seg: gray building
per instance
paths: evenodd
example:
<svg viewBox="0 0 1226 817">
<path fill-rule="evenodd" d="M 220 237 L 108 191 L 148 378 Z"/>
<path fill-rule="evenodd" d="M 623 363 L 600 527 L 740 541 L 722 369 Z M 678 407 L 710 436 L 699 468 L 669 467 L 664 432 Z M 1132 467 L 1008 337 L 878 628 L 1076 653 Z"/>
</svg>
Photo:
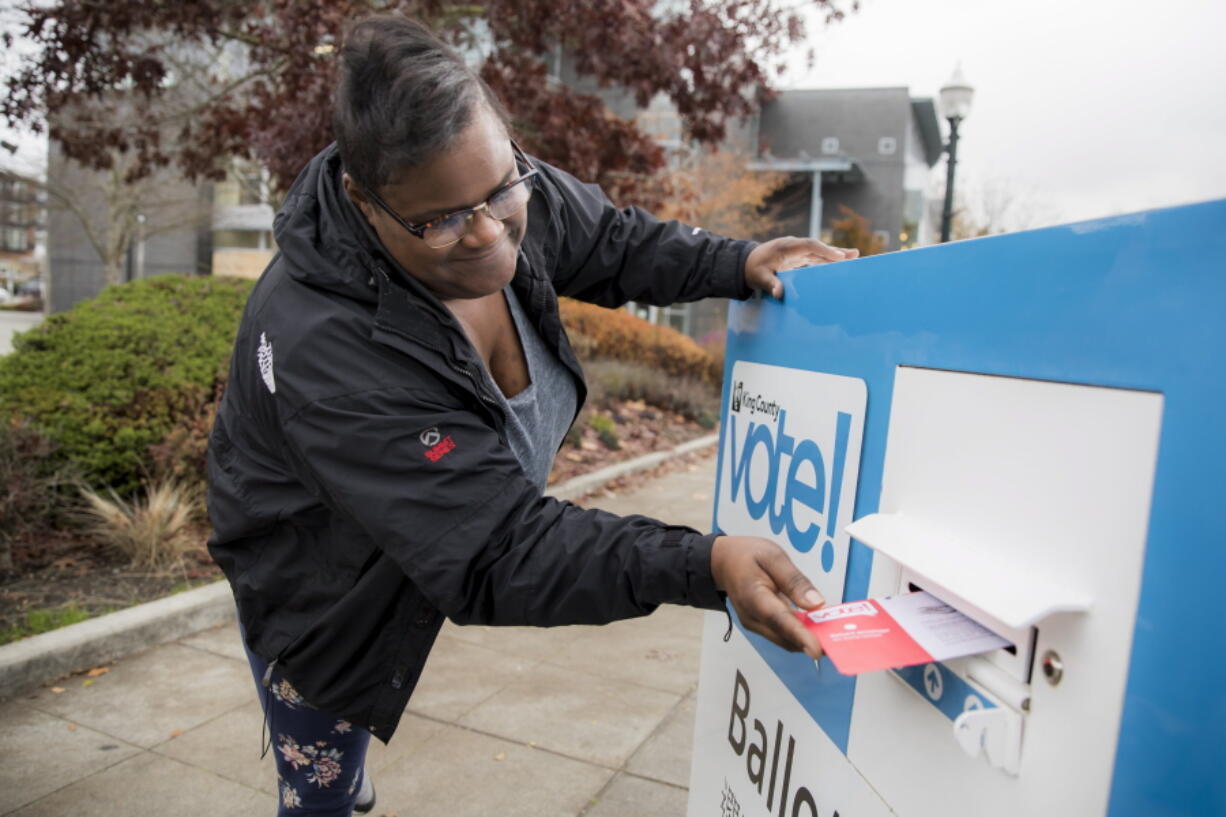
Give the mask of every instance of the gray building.
<svg viewBox="0 0 1226 817">
<path fill-rule="evenodd" d="M 772 234 L 830 238 L 831 221 L 840 217 L 840 204 L 869 219 L 888 251 L 934 242 L 935 233 L 926 201 L 930 172 L 943 153 L 943 141 L 933 98 L 912 97 L 907 87 L 835 89 L 800 89 L 780 92 L 749 120 L 729 122 L 723 148 L 749 157 L 751 169 L 789 173 L 794 178 L 774 197 L 780 213 Z M 683 162 L 694 147 L 684 137 L 680 120 L 670 101 L 661 95 L 640 109 L 630 93 L 618 88 L 601 88 L 592 80 L 577 74 L 569 58 L 556 54 L 550 64 L 552 78 L 581 92 L 597 94 L 615 116 L 635 119 L 643 130 L 657 139 L 674 162 Z"/>
<path fill-rule="evenodd" d="M 785 91 L 766 104 L 759 115 L 755 168 L 792 173 L 794 178 L 779 194 L 781 233 L 829 238 L 832 220 L 840 217 L 839 204 L 869 219 L 888 251 L 933 242 L 933 230 L 925 201 L 930 171 L 941 156 L 943 145 L 933 99 L 911 97 L 906 87 Z"/>
<path fill-rule="evenodd" d="M 100 292 L 107 280 L 108 258 L 113 278 L 122 282 L 164 274 L 195 274 L 258 275 L 275 250 L 271 237 L 272 218 L 267 174 L 236 161 L 226 162 L 227 178 L 220 182 L 186 180 L 174 165 L 155 170 L 151 175 L 129 182 L 124 178 L 134 159 L 112 151 L 113 168 L 95 171 L 65 158 L 58 144 L 52 141 L 48 154 L 48 265 L 52 311 L 63 310 Z M 218 67 L 239 77 L 244 69 L 244 47 L 232 43 L 214 47 L 187 47 L 176 52 L 182 75 L 214 76 Z M 201 100 L 202 90 L 194 80 L 170 87 L 157 104 L 170 124 L 190 114 Z M 91 102 L 107 118 L 121 120 L 127 115 L 122 93 L 113 98 Z M 177 137 L 174 125 L 165 124 L 162 138 L 172 144 Z"/>
<path fill-rule="evenodd" d="M 126 281 L 168 273 L 193 274 L 209 273 L 211 261 L 211 235 L 207 229 L 213 186 L 192 184 L 169 169 L 129 184 L 122 180 L 122 170 L 94 171 L 65 158 L 55 141 L 51 143 L 48 155 L 47 260 L 50 283 L 49 311 L 65 311 L 77 302 L 97 295 L 106 284 L 106 265 L 104 257 L 119 231 L 128 230 L 132 236 L 126 252 L 118 259 L 120 279 Z"/>
<path fill-rule="evenodd" d="M 936 234 L 927 197 L 931 170 L 942 154 L 943 144 L 933 99 L 912 97 L 906 88 L 879 88 L 783 91 L 764 105 L 759 114 L 730 128 L 723 148 L 746 156 L 750 169 L 786 173 L 788 180 L 767 203 L 776 212 L 767 234 L 746 237 L 764 239 L 786 235 L 818 237 L 831 242 L 832 222 L 844 216 L 841 204 L 867 219 L 886 252 L 934 242 Z M 716 336 L 726 324 L 726 304 L 720 300 L 665 308 L 631 304 L 630 309 L 646 319 L 671 326 L 699 340 Z M 681 138 L 680 121 L 667 101 L 658 99 L 635 115 L 642 127 L 657 138 L 674 156 L 683 160 L 688 146 Z M 603 92 L 623 116 L 633 103 L 621 96 Z"/>
<path fill-rule="evenodd" d="M 39 182 L 8 170 L 0 168 L 0 285 L 9 293 L 19 283 L 39 278 L 40 273 L 37 252 L 37 236 L 43 225 L 44 199 Z"/>
<path fill-rule="evenodd" d="M 63 159 L 53 145 L 49 172 L 71 199 L 53 203 L 48 217 L 48 256 L 52 311 L 60 311 L 99 293 L 105 284 L 105 265 L 100 251 L 110 239 L 110 231 L 130 229 L 132 239 L 119 267 L 122 282 L 164 274 L 212 274 L 255 278 L 261 273 L 276 251 L 272 235 L 273 210 L 267 172 L 238 163 L 224 181 L 193 184 L 169 169 L 154 177 L 125 186 L 106 171 L 92 171 Z M 130 214 L 125 228 L 124 213 Z"/>
<path fill-rule="evenodd" d="M 784 235 L 811 236 L 832 240 L 832 221 L 843 217 L 842 205 L 867 219 L 886 252 L 935 242 L 935 231 L 928 199 L 930 172 L 943 153 L 943 141 L 933 98 L 912 97 L 906 87 L 794 90 L 780 92 L 748 120 L 730 122 L 722 149 L 744 156 L 751 169 L 786 173 L 789 179 L 767 202 L 775 214 L 767 234 L 740 237 L 763 239 Z M 685 165 L 697 148 L 685 138 L 680 119 L 670 100 L 660 95 L 641 109 L 631 94 L 620 88 L 601 88 L 596 82 L 575 72 L 570 56 L 556 50 L 549 62 L 551 79 L 581 92 L 598 95 L 614 115 L 633 119 L 665 148 L 671 163 Z M 726 304 L 718 301 L 662 308 L 630 303 L 629 310 L 653 322 L 669 325 L 699 340 L 717 335 L 725 326 Z"/>
</svg>

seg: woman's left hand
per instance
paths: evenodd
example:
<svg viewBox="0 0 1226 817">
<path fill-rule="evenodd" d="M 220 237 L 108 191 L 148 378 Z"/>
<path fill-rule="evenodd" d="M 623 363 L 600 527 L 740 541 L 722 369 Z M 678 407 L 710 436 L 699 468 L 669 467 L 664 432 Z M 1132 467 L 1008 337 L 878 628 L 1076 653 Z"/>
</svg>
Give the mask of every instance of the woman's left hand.
<svg viewBox="0 0 1226 817">
<path fill-rule="evenodd" d="M 816 239 L 808 238 L 784 237 L 771 240 L 757 246 L 747 257 L 744 273 L 746 282 L 752 289 L 763 291 L 778 299 L 783 299 L 784 286 L 777 276 L 778 271 L 856 258 L 859 254 L 858 249 L 844 249 L 829 246 Z"/>
</svg>

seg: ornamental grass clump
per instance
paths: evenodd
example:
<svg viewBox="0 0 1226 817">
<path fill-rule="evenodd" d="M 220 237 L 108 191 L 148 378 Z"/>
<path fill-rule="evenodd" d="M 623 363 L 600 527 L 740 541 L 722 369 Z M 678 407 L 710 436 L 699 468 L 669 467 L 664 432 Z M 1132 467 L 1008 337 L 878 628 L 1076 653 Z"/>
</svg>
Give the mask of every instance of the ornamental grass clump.
<svg viewBox="0 0 1226 817">
<path fill-rule="evenodd" d="M 673 376 L 655 369 L 614 360 L 593 360 L 584 365 L 593 402 L 602 402 L 608 400 L 641 400 L 652 406 L 677 413 L 705 428 L 714 428 L 719 410 L 720 396 L 718 388 L 706 381 L 691 377 Z"/>
<path fill-rule="evenodd" d="M 144 498 L 124 499 L 108 488 L 106 496 L 84 487 L 81 492 L 86 503 L 83 513 L 85 524 L 96 540 L 122 555 L 133 568 L 148 570 L 164 570 L 179 565 L 185 553 L 201 544 L 197 523 L 201 506 L 198 490 L 173 480 L 161 480 L 147 486 Z"/>
</svg>

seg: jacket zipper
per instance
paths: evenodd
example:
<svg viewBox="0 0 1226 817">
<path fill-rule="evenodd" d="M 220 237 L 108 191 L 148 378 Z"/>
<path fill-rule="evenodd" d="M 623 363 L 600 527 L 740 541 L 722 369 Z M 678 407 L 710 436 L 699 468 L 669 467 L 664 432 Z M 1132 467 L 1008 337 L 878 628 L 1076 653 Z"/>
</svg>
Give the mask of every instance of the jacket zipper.
<svg viewBox="0 0 1226 817">
<path fill-rule="evenodd" d="M 454 370 L 467 376 L 473 387 L 474 392 L 480 400 L 501 414 L 502 412 L 501 408 L 495 400 L 487 395 L 482 388 L 479 380 L 470 367 L 465 366 L 463 367 L 454 363 L 447 357 L 443 351 L 432 346 L 430 347 L 443 356 L 448 366 Z"/>
<path fill-rule="evenodd" d="M 479 380 L 469 366 L 461 366 L 453 361 L 448 353 L 441 348 L 423 339 L 416 340 L 437 353 L 451 370 L 461 374 L 470 382 L 473 392 L 480 401 L 492 409 L 496 416 L 502 417 L 501 426 L 505 427 L 506 420 L 500 407 L 496 400 L 486 394 L 482 388 Z M 391 286 L 390 277 L 382 266 L 376 265 L 376 269 L 387 286 Z M 392 331 L 407 338 L 408 336 L 394 327 L 387 327 Z M 500 430 L 499 436 L 505 441 L 505 437 Z M 380 292 L 380 298 L 384 297 Z"/>
</svg>

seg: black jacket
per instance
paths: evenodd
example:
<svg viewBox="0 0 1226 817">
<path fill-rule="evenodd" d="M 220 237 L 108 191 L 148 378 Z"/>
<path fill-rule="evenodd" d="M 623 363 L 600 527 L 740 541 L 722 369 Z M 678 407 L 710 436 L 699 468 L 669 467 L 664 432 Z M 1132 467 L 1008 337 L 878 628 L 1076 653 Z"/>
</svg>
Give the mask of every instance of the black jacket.
<svg viewBox="0 0 1226 817">
<path fill-rule="evenodd" d="M 482 364 L 451 313 L 392 260 L 340 186 L 341 165 L 334 146 L 317 156 L 296 181 L 275 221 L 279 253 L 253 290 L 236 339 L 230 379 L 209 444 L 211 551 L 232 585 L 249 647 L 277 667 L 313 705 L 362 725 L 385 742 L 393 732 L 445 615 L 458 623 L 514 625 L 594 624 L 648 613 L 662 602 L 721 608 L 709 567 L 712 537 L 638 516 L 620 517 L 546 497 L 526 478 L 504 440 L 504 415 L 480 378 Z M 612 206 L 599 190 L 540 162 L 540 179 L 529 205 L 528 227 L 512 286 L 545 342 L 574 374 L 583 401 L 582 375 L 559 319 L 558 293 L 609 306 L 633 300 L 664 304 L 710 296 L 748 297 L 741 270 L 751 246 Z"/>
</svg>

